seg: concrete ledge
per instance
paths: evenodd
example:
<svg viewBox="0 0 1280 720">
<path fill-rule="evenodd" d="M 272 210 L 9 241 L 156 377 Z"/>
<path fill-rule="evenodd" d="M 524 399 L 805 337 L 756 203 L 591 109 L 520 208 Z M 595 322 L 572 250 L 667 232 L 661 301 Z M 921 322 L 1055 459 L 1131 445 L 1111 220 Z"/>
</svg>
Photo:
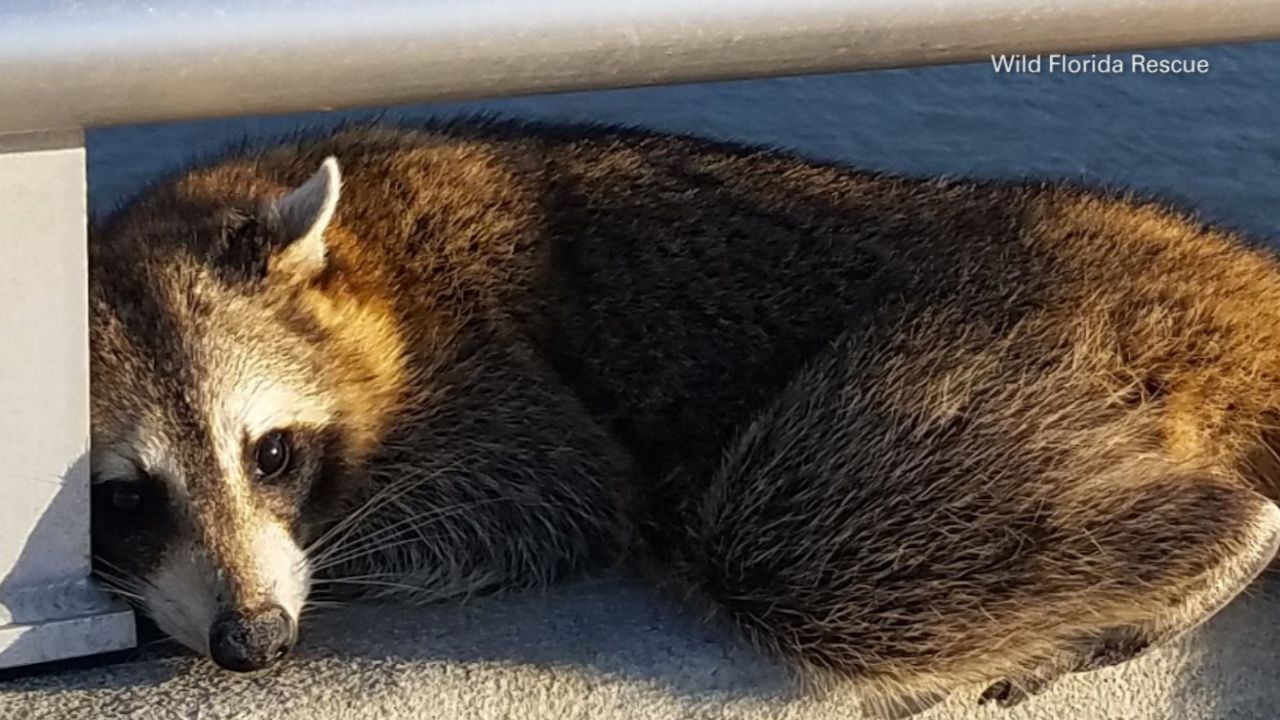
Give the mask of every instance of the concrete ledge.
<svg viewBox="0 0 1280 720">
<path fill-rule="evenodd" d="M 120 650 L 135 646 L 135 626 L 133 612 L 121 602 L 101 590 L 87 577 L 78 580 L 0 588 L 0 669 Z"/>
<path fill-rule="evenodd" d="M 88 615 L 45 620 L 35 623 L 0 626 L 0 667 L 26 666 L 62 659 L 107 653 L 134 645 L 135 625 L 132 611 L 121 605 L 107 601 L 104 596 L 103 602 Z"/>
<path fill-rule="evenodd" d="M 838 691 L 824 698 L 798 694 L 781 667 L 679 614 L 643 589 L 620 581 L 598 580 L 522 596 L 476 600 L 464 606 L 356 606 L 312 618 L 296 660 L 278 670 L 255 676 L 234 676 L 213 670 L 207 663 L 150 649 L 150 657 L 116 665 L 29 677 L 0 683 L 0 719 L 165 718 L 307 720 L 378 718 L 458 720 L 500 718 L 580 718 L 584 720 L 706 718 L 754 720 L 844 720 L 858 717 L 856 699 Z M 1121 667 L 1069 679 L 1038 700 L 1009 712 L 974 706 L 977 689 L 927 713 L 926 718 L 1115 719 L 1261 720 L 1280 716 L 1280 613 L 1279 584 L 1263 583 L 1180 644 Z"/>
</svg>

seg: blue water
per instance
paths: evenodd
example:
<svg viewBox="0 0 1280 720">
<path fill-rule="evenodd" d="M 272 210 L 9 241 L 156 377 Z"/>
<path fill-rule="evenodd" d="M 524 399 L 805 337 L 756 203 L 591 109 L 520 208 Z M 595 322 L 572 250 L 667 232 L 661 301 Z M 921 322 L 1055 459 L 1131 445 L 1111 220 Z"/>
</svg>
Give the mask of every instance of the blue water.
<svg viewBox="0 0 1280 720">
<path fill-rule="evenodd" d="M 1269 238 L 1280 237 L 1277 179 L 1280 160 L 1280 43 L 1204 48 L 1147 55 L 1209 59 L 1210 71 L 1203 75 L 998 74 L 987 64 L 571 94 L 465 103 L 431 104 L 381 111 L 391 118 L 408 119 L 483 111 L 544 119 L 604 120 L 793 148 L 815 157 L 899 172 L 980 176 L 1069 178 L 1154 192 L 1201 211 L 1206 217 Z M 109 128 L 88 134 L 91 207 L 98 213 L 136 191 L 157 174 L 246 136 L 278 135 L 300 125 L 315 126 L 374 112 L 308 114 Z"/>
</svg>

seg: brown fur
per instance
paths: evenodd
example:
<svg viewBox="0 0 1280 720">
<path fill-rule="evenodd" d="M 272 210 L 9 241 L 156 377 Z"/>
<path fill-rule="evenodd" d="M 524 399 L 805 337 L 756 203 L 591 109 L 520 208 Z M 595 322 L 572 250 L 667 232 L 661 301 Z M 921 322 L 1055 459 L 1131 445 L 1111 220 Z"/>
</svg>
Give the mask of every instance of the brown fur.
<svg viewBox="0 0 1280 720">
<path fill-rule="evenodd" d="M 180 336 L 229 312 L 228 328 L 265 328 L 263 337 L 230 329 L 212 333 L 213 342 L 254 341 L 264 357 L 304 358 L 290 366 L 338 407 L 333 463 L 279 509 L 305 542 L 317 539 L 317 566 L 333 585 L 378 583 L 431 597 L 536 583 L 626 556 L 803 668 L 858 680 L 890 711 L 970 683 L 994 684 L 985 698 L 1009 704 L 1064 673 L 1121 661 L 1194 625 L 1240 590 L 1274 551 L 1280 479 L 1280 268 L 1272 254 L 1160 204 L 1057 185 L 918 180 L 851 171 L 756 149 L 623 130 L 480 123 L 415 131 L 361 128 L 239 156 L 192 171 L 111 218 L 93 238 L 95 444 L 129 445 L 150 414 L 184 394 L 192 369 L 147 366 L 157 320 Z M 337 156 L 344 178 L 325 273 L 296 282 L 271 274 L 281 240 L 252 244 L 224 228 L 307 178 L 327 155 Z M 99 533 L 117 566 L 131 561 L 110 524 Z M 218 521 L 203 521 L 205 545 L 220 543 Z"/>
</svg>

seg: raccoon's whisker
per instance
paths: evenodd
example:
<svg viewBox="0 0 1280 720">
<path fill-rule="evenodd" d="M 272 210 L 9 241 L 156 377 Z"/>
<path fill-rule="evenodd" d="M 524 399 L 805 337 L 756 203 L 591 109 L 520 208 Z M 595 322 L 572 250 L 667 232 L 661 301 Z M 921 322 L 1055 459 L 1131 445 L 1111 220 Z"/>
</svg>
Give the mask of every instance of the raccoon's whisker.
<svg viewBox="0 0 1280 720">
<path fill-rule="evenodd" d="M 104 590 L 137 601 L 143 601 L 140 584 L 133 580 L 99 570 L 94 572 L 102 582 L 101 584 Z"/>
<path fill-rule="evenodd" d="M 385 496 L 391 489 L 395 489 L 396 485 L 388 485 L 380 490 L 302 549 L 305 555 L 333 540 L 337 540 L 340 533 L 345 534 L 361 520 L 369 515 L 381 505 Z M 407 492 L 411 487 L 407 482 L 402 491 Z"/>
<path fill-rule="evenodd" d="M 389 553 L 398 549 L 410 547 L 429 547 L 442 538 L 449 537 L 446 533 L 425 534 L 421 528 L 404 528 L 385 537 L 374 538 L 358 538 L 353 542 L 334 549 L 343 551 L 326 555 L 311 564 L 311 571 L 320 572 L 339 565 L 382 553 Z"/>
<path fill-rule="evenodd" d="M 143 596 L 139 593 L 137 588 L 120 579 L 104 577 L 101 586 L 104 591 L 138 601 L 143 601 Z"/>
<path fill-rule="evenodd" d="M 317 609 L 325 609 L 346 607 L 349 603 L 337 600 L 313 600 L 307 600 L 304 610 Z"/>
<path fill-rule="evenodd" d="M 325 579 L 323 583 L 331 585 L 349 585 L 383 587 L 408 591 L 412 593 L 423 593 L 429 591 L 426 587 L 387 580 L 376 579 L 380 576 L 356 576 L 348 578 Z"/>
<path fill-rule="evenodd" d="M 117 591 L 127 591 L 131 593 L 141 591 L 142 584 L 131 578 L 125 578 L 109 573 L 97 573 L 97 579 L 101 579 L 103 584 Z"/>
<path fill-rule="evenodd" d="M 117 565 L 101 555 L 92 555 L 92 562 L 96 565 L 110 569 L 119 572 L 128 573 L 125 569 Z"/>
<path fill-rule="evenodd" d="M 333 603 L 319 604 L 309 603 L 300 610 L 299 618 L 308 618 L 326 614 L 345 607 L 345 605 L 340 603 Z"/>
<path fill-rule="evenodd" d="M 463 466 L 462 461 L 455 461 L 445 466 L 428 470 L 413 467 L 395 466 L 394 471 L 395 478 L 389 481 L 375 493 L 366 500 L 365 504 L 349 517 L 348 520 L 358 518 L 360 511 L 368 511 L 372 507 L 379 507 L 387 501 L 394 499 L 435 479 L 447 474 L 455 472 Z M 384 472 L 383 476 L 389 473 Z"/>
<path fill-rule="evenodd" d="M 343 528 L 343 532 L 339 535 L 323 538 L 327 542 L 321 543 L 313 543 L 304 550 L 304 554 L 311 555 L 313 559 L 323 558 L 326 553 L 331 552 L 336 548 L 345 547 L 345 541 L 349 539 L 353 533 L 357 533 L 360 529 L 357 523 L 353 522 L 347 527 Z M 363 513 L 361 519 L 369 517 L 372 513 Z"/>
<path fill-rule="evenodd" d="M 405 513 L 405 517 L 395 522 L 376 529 L 364 535 L 356 535 L 355 540 L 361 542 L 371 541 L 390 531 L 410 531 L 416 528 L 421 528 L 430 523 L 439 521 L 463 511 L 468 511 L 487 504 L 506 501 L 500 497 L 465 502 L 421 513 L 411 507 L 400 507 Z M 330 547 L 346 547 L 341 545 L 334 545 Z"/>
<path fill-rule="evenodd" d="M 145 578 L 137 575 L 104 560 L 94 560 L 99 565 L 93 569 L 93 573 L 102 576 L 112 575 L 133 585 L 140 588 L 154 588 L 153 584 Z"/>
<path fill-rule="evenodd" d="M 415 532 L 422 541 L 427 542 L 431 540 L 421 533 L 431 524 L 487 504 L 506 501 L 501 498 L 492 498 L 454 505 L 422 514 L 415 514 L 412 508 L 406 508 L 406 516 L 402 519 L 364 535 L 357 535 L 352 538 L 349 533 L 344 538 L 351 538 L 352 542 L 344 543 L 336 541 L 310 559 L 313 569 L 321 567 L 331 566 L 335 561 L 331 558 L 332 554 L 349 549 L 354 546 L 364 546 L 373 543 L 381 544 L 385 540 L 392 538 L 401 533 Z"/>
<path fill-rule="evenodd" d="M 322 579 L 321 583 L 344 583 L 353 581 L 374 580 L 387 580 L 398 576 L 396 573 L 376 572 L 362 574 L 343 576 L 332 578 L 326 578 Z"/>
<path fill-rule="evenodd" d="M 27 471 L 17 470 L 16 472 L 19 478 L 25 481 L 30 481 L 53 485 L 61 485 L 65 483 L 65 477 L 57 474 L 44 471 Z"/>
<path fill-rule="evenodd" d="M 388 527 L 369 537 L 360 537 L 313 562 L 311 568 L 313 572 L 322 572 L 331 568 L 377 555 L 389 555 L 400 549 L 438 547 L 441 539 L 454 536 L 445 526 L 436 526 L 441 532 L 428 533 L 420 522 L 410 527 L 398 528 Z M 448 516 L 443 515 L 433 519 L 437 523 Z M 410 552 L 405 557 L 411 558 L 416 557 L 418 553 Z"/>
<path fill-rule="evenodd" d="M 328 542 L 337 540 L 338 533 L 347 534 L 362 520 L 387 503 L 413 490 L 432 478 L 454 470 L 458 465 L 457 463 L 424 475 L 410 474 L 386 485 L 378 490 L 359 507 L 350 513 L 305 548 L 303 554 L 308 554 Z"/>
<path fill-rule="evenodd" d="M 424 530 L 424 526 L 451 516 L 464 510 L 480 506 L 484 502 L 471 502 L 452 506 L 440 512 L 434 517 L 429 516 L 424 518 L 425 523 L 411 523 L 407 529 L 424 542 L 429 542 Z M 413 518 L 416 509 L 404 503 L 400 498 L 394 502 L 407 518 Z M 394 535 L 399 535 L 401 531 L 397 531 Z"/>
<path fill-rule="evenodd" d="M 423 546 L 424 541 L 429 545 L 434 541 L 444 536 L 428 537 L 417 535 L 390 542 L 379 542 L 375 544 L 363 543 L 356 546 L 347 546 L 351 551 L 335 557 L 326 558 L 320 563 L 311 565 L 312 572 L 322 572 L 331 568 L 382 553 L 386 553 L 407 546 Z"/>
<path fill-rule="evenodd" d="M 123 582 L 134 582 L 127 574 L 121 574 L 106 568 L 94 568 L 94 574 L 103 580 Z"/>
<path fill-rule="evenodd" d="M 120 596 L 126 599 L 140 603 L 144 602 L 144 597 L 137 593 L 125 590 L 119 586 L 114 584 L 104 584 L 103 589 L 110 594 Z"/>
<path fill-rule="evenodd" d="M 94 566 L 93 573 L 107 582 L 122 585 L 127 589 L 139 593 L 143 592 L 146 588 L 154 589 L 154 585 L 147 579 L 130 572 L 106 559 L 96 555 L 91 559 Z"/>
<path fill-rule="evenodd" d="M 372 496 L 358 507 L 350 512 L 331 527 L 315 539 L 302 548 L 302 553 L 309 553 L 319 547 L 324 546 L 325 543 L 356 523 L 371 510 L 371 506 L 378 500 L 385 487 Z"/>
<path fill-rule="evenodd" d="M 171 646 L 177 648 L 183 647 L 180 641 L 168 636 L 161 636 L 149 640 L 137 646 L 134 650 L 139 651 L 150 649 L 159 646 Z"/>
<path fill-rule="evenodd" d="M 94 565 L 104 567 L 115 570 L 121 570 L 123 569 L 102 556 L 94 554 L 91 559 Z"/>
</svg>

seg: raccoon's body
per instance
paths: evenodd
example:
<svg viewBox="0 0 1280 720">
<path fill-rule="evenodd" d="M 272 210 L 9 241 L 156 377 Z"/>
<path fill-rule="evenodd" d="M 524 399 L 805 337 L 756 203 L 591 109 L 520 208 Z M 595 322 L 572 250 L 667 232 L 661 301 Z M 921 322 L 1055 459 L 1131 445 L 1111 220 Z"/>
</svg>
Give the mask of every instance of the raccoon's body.
<svg viewBox="0 0 1280 720">
<path fill-rule="evenodd" d="M 95 546 L 103 569 L 173 636 L 230 668 L 259 668 L 287 650 L 311 587 L 405 591 L 428 598 L 548 582 L 578 570 L 625 561 L 737 624 L 753 640 L 805 668 L 863 682 L 871 698 L 923 701 L 970 682 L 991 684 L 984 698 L 1010 703 L 1062 674 L 1123 660 L 1196 624 L 1240 591 L 1275 554 L 1280 530 L 1280 265 L 1270 253 L 1161 205 L 1057 185 L 907 179 L 826 166 L 763 150 L 608 128 L 479 123 L 414 130 L 359 128 L 226 158 L 162 184 L 103 223 L 92 239 Z"/>
</svg>

